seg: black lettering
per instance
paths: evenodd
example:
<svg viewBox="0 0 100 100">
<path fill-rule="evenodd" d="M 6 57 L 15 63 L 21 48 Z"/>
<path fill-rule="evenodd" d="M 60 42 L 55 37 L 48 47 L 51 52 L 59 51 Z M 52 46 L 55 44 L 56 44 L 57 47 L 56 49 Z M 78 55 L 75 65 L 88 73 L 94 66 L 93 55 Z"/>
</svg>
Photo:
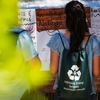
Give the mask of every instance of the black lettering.
<svg viewBox="0 0 100 100">
<path fill-rule="evenodd" d="M 45 21 L 39 21 L 39 26 L 57 26 L 62 25 L 62 22 L 60 21 L 53 22 L 51 21 L 43 22 Z"/>
</svg>

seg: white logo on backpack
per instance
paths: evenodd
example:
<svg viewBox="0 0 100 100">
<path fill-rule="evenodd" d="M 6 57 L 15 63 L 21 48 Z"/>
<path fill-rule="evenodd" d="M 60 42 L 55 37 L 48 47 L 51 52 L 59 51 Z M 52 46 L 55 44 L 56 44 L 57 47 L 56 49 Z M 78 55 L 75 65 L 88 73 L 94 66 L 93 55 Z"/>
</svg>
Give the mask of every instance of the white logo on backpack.
<svg viewBox="0 0 100 100">
<path fill-rule="evenodd" d="M 74 65 L 70 68 L 72 69 L 67 72 L 67 73 L 70 80 L 75 80 L 76 81 L 80 79 L 81 75 L 81 71 L 80 71 L 78 66 L 76 65 Z"/>
</svg>

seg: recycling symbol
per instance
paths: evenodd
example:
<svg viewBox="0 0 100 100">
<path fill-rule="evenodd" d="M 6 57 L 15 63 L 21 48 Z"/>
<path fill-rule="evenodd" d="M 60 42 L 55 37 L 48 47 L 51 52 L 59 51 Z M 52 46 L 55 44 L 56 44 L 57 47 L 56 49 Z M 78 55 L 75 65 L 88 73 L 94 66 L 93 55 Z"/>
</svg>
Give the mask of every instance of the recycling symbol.
<svg viewBox="0 0 100 100">
<path fill-rule="evenodd" d="M 80 79 L 81 75 L 81 71 L 80 71 L 78 66 L 77 65 L 73 65 L 69 71 L 67 73 L 70 80 L 75 80 L 76 81 Z"/>
</svg>

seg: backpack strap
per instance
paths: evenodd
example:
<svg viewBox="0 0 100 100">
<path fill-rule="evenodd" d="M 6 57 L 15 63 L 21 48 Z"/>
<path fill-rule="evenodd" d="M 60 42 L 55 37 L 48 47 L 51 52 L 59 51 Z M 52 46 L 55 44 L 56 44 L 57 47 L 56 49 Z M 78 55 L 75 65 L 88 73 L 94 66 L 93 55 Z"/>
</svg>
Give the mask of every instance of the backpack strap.
<svg viewBox="0 0 100 100">
<path fill-rule="evenodd" d="M 61 33 L 58 33 L 62 42 L 62 44 L 65 50 L 65 48 L 64 43 L 60 34 Z"/>
<path fill-rule="evenodd" d="M 24 31 L 28 31 L 22 28 L 18 28 L 20 27 L 16 28 L 12 28 L 8 31 L 14 33 L 18 35 L 22 32 Z"/>
<path fill-rule="evenodd" d="M 22 30 L 18 32 L 13 32 L 16 34 L 20 34 L 22 32 L 27 30 L 22 29 L 24 30 Z"/>
<path fill-rule="evenodd" d="M 90 34 L 88 37 L 87 43 L 86 41 L 85 50 L 86 48 L 86 47 L 91 36 Z"/>
<path fill-rule="evenodd" d="M 58 33 L 62 42 L 62 44 L 65 50 L 65 48 L 64 43 L 61 36 L 59 32 Z M 86 41 L 85 50 L 86 48 L 86 47 L 91 36 L 90 34 L 88 37 L 87 43 Z"/>
</svg>

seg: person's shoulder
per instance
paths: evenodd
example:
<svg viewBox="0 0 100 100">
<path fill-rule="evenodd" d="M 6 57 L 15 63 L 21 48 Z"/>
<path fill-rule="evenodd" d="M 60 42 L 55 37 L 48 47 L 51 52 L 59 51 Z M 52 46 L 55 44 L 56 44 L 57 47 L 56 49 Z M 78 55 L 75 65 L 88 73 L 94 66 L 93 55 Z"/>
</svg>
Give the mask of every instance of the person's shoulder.
<svg viewBox="0 0 100 100">
<path fill-rule="evenodd" d="M 94 49 L 98 48 L 100 45 L 100 39 L 97 35 L 93 34 L 91 38 L 90 42 Z"/>
<path fill-rule="evenodd" d="M 63 40 L 65 36 L 64 35 L 62 32 L 58 32 L 56 33 L 52 36 L 51 40 L 56 41 L 54 42 L 61 40 L 62 39 Z"/>
<path fill-rule="evenodd" d="M 100 37 L 96 36 L 98 35 L 93 34 L 92 36 L 92 40 L 95 42 L 100 42 Z"/>
<path fill-rule="evenodd" d="M 12 29 L 11 27 L 10 32 L 16 33 L 19 33 L 24 30 L 23 28 L 15 27 L 13 28 Z"/>
<path fill-rule="evenodd" d="M 23 38 L 27 37 L 31 37 L 28 31 L 22 28 L 17 28 L 17 32 L 19 33 L 19 37 L 25 37 Z"/>
<path fill-rule="evenodd" d="M 60 33 L 57 32 L 54 34 L 53 35 L 52 37 L 58 37 Z"/>
<path fill-rule="evenodd" d="M 56 38 L 65 36 L 64 32 L 58 32 L 54 34 L 53 37 L 57 37 Z"/>
<path fill-rule="evenodd" d="M 53 34 L 51 39 L 58 40 L 59 38 L 59 34 L 61 33 L 55 32 L 57 33 Z"/>
<path fill-rule="evenodd" d="M 59 34 L 61 34 L 57 32 L 53 34 L 51 38 L 47 44 L 47 45 L 51 45 L 55 43 L 56 45 L 56 43 L 59 44 L 60 37 Z"/>
</svg>

